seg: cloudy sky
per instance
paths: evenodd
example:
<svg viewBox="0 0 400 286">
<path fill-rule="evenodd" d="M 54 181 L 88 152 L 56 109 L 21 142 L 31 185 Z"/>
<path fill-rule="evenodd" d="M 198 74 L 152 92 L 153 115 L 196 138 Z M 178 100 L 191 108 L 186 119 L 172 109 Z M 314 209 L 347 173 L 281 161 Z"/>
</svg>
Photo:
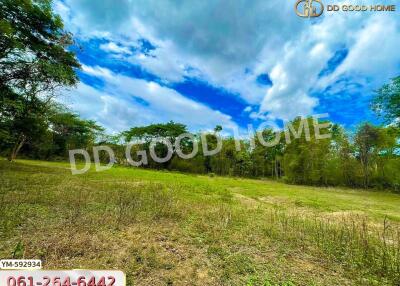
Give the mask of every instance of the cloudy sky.
<svg viewBox="0 0 400 286">
<path fill-rule="evenodd" d="M 350 129 L 364 120 L 378 121 L 369 110 L 369 102 L 375 90 L 395 76 L 400 75 L 400 6 L 396 12 L 333 13 L 325 11 L 321 17 L 312 19 L 299 18 L 294 11 L 294 0 L 243 0 L 227 1 L 189 0 L 185 1 L 171 0 L 62 0 L 54 3 L 57 13 L 63 17 L 66 29 L 73 33 L 79 47 L 75 49 L 83 68 L 79 73 L 81 82 L 76 89 L 65 92 L 61 99 L 83 117 L 96 120 L 110 132 L 118 132 L 134 126 L 163 122 L 172 120 L 186 124 L 193 131 L 210 129 L 218 124 L 228 128 L 236 126 L 244 130 L 250 123 L 256 127 L 264 121 L 274 126 L 280 126 L 283 121 L 302 115 L 328 113 L 331 119 Z M 378 1 L 356 0 L 357 4 L 372 4 Z M 380 1 L 387 4 L 399 4 L 397 0 Z"/>
</svg>

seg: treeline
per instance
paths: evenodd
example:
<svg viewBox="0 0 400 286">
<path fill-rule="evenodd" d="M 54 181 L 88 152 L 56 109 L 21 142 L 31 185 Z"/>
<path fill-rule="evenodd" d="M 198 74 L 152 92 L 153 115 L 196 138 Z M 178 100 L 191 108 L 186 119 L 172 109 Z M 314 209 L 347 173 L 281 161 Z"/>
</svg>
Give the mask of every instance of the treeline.
<svg viewBox="0 0 400 286">
<path fill-rule="evenodd" d="M 296 132 L 275 131 L 271 129 L 266 129 L 253 137 L 246 140 L 236 140 L 232 137 L 226 138 L 221 138 L 222 146 L 221 151 L 211 156 L 205 156 L 203 148 L 214 151 L 217 147 L 216 135 L 207 134 L 206 145 L 201 144 L 201 134 L 193 134 L 194 141 L 188 138 L 181 141 L 181 149 L 184 154 L 190 154 L 193 150 L 193 145 L 197 144 L 199 151 L 192 159 L 183 159 L 174 152 L 171 159 L 164 163 L 155 162 L 152 157 L 147 155 L 147 163 L 142 167 L 149 168 L 164 169 L 203 174 L 215 174 L 225 176 L 230 176 L 280 179 L 290 183 L 323 186 L 342 186 L 368 188 L 386 188 L 399 190 L 400 184 L 399 128 L 395 126 L 378 127 L 367 123 L 361 124 L 354 134 L 349 134 L 339 125 L 327 122 L 324 139 L 319 139 L 315 136 L 313 120 L 309 117 L 306 121 L 298 118 L 289 123 Z M 122 133 L 121 136 L 125 142 L 137 142 L 130 151 L 134 160 L 139 162 L 143 156 L 136 153 L 145 150 L 149 155 L 149 147 L 153 138 L 167 138 L 174 145 L 176 138 L 181 134 L 188 132 L 186 126 L 171 122 L 166 124 L 155 124 L 143 127 L 137 127 Z M 110 144 L 119 163 L 128 165 L 126 158 L 126 144 Z M 167 157 L 168 149 L 164 143 L 157 143 L 154 149 L 157 156 L 161 158 Z M 222 127 L 217 126 L 215 131 L 217 135 Z M 290 144 L 286 139 L 290 133 Z M 309 133 L 305 131 L 308 124 Z M 240 151 L 236 148 L 239 143 Z"/>
<path fill-rule="evenodd" d="M 54 104 L 50 107 L 47 107 L 44 113 L 33 115 L 29 113 L 22 118 L 1 117 L 0 124 L 0 155 L 11 161 L 17 158 L 17 156 L 26 158 L 46 160 L 67 160 L 69 150 L 82 148 L 89 149 L 97 144 L 104 134 L 104 129 L 93 121 L 82 119 L 76 114 L 59 104 Z"/>
<path fill-rule="evenodd" d="M 126 153 L 128 151 L 133 161 L 138 162 L 141 167 L 213 175 L 261 178 L 271 178 L 285 181 L 289 183 L 322 186 L 344 186 L 362 188 L 384 188 L 398 191 L 400 187 L 400 150 L 399 146 L 400 132 L 398 126 L 374 126 L 368 123 L 361 124 L 354 133 L 347 133 L 340 125 L 324 121 L 325 126 L 323 140 L 316 136 L 313 118 L 303 119 L 297 118 L 288 124 L 293 128 L 280 131 L 266 129 L 246 139 L 239 140 L 232 137 L 222 137 L 218 135 L 223 127 L 217 126 L 214 134 L 190 134 L 185 125 L 172 122 L 132 128 L 116 136 L 107 136 L 102 128 L 91 121 L 82 120 L 78 116 L 63 109 L 56 109 L 43 126 L 41 136 L 27 142 L 20 150 L 20 155 L 28 158 L 50 160 L 67 160 L 68 151 L 74 149 L 86 149 L 90 155 L 93 146 L 109 146 L 114 152 L 116 163 L 129 166 Z M 195 151 L 194 144 L 198 150 L 192 158 L 185 159 L 178 155 L 175 147 L 169 159 L 162 163 L 156 162 L 149 153 L 152 147 L 157 158 L 168 158 L 168 147 L 159 139 L 167 139 L 174 147 L 178 136 L 186 134 L 179 144 L 181 154 L 190 154 Z M 100 151 L 100 160 L 105 163 L 110 160 L 109 154 Z M 222 147 L 214 154 L 206 156 L 204 151 L 218 150 L 218 139 Z M 11 152 L 12 143 L 6 149 L 3 140 L 2 150 L 7 153 Z M 151 143 L 156 139 L 158 143 Z"/>
<path fill-rule="evenodd" d="M 109 145 L 114 151 L 119 164 L 130 164 L 126 159 L 126 144 L 133 141 L 137 143 L 130 150 L 133 160 L 141 160 L 138 151 L 150 152 L 153 138 L 167 138 L 172 144 L 180 134 L 189 133 L 185 125 L 172 122 L 132 128 L 116 136 L 106 136 L 102 127 L 90 120 L 85 120 L 54 101 L 60 88 L 73 87 L 79 81 L 76 71 L 80 66 L 74 53 L 66 49 L 73 44 L 73 36 L 64 30 L 61 18 L 53 13 L 51 0 L 0 0 L 0 154 L 12 161 L 18 156 L 47 160 L 66 159 L 70 149 L 89 149 L 98 145 Z M 326 121 L 328 128 L 324 131 L 332 135 L 324 139 L 316 138 L 311 118 L 305 120 L 310 129 L 310 138 L 305 131 L 287 141 L 287 133 L 283 131 L 277 133 L 271 129 L 263 130 L 260 134 L 238 142 L 231 138 L 222 138 L 221 151 L 211 156 L 205 156 L 203 151 L 216 149 L 218 142 L 216 135 L 206 134 L 206 145 L 198 144 L 202 135 L 194 134 L 180 141 L 180 148 L 184 154 L 188 154 L 198 145 L 199 151 L 192 159 L 183 159 L 173 150 L 170 160 L 158 164 L 149 155 L 148 162 L 142 167 L 206 174 L 260 178 L 269 177 L 297 184 L 399 189 L 400 185 L 400 152 L 399 148 L 400 106 L 400 76 L 379 89 L 371 106 L 384 121 L 384 125 L 378 127 L 368 123 L 362 124 L 351 134 L 336 124 Z M 163 158 L 169 153 L 164 143 L 153 146 L 157 156 Z M 298 118 L 291 121 L 294 131 L 303 130 L 304 121 Z M 264 144 L 278 138 L 282 139 L 276 144 Z M 223 128 L 218 125 L 215 129 L 217 135 Z M 102 161 L 108 161 L 106 154 L 102 153 Z"/>
</svg>

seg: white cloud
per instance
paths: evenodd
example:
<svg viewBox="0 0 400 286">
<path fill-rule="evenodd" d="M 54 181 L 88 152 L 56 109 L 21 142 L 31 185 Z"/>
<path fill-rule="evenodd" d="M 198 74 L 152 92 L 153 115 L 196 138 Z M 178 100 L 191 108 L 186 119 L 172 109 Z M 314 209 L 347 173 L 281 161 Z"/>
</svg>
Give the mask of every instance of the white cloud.
<svg viewBox="0 0 400 286">
<path fill-rule="evenodd" d="M 78 112 L 83 116 L 97 121 L 104 126 L 111 132 L 116 132 L 128 129 L 133 126 L 144 125 L 153 123 L 166 122 L 171 120 L 186 124 L 193 131 L 213 129 L 216 125 L 221 125 L 228 129 L 236 126 L 231 117 L 218 111 L 213 110 L 206 106 L 189 99 L 183 96 L 174 90 L 169 88 L 163 87 L 156 83 L 116 74 L 107 69 L 100 67 L 93 67 L 83 66 L 83 71 L 104 81 L 105 86 L 101 91 L 82 83 L 78 86 L 77 90 L 68 91 L 66 94 L 70 100 L 64 100 L 69 106 Z M 93 113 L 94 109 L 98 113 Z"/>
<path fill-rule="evenodd" d="M 186 67 L 184 62 L 180 58 L 175 56 L 177 53 L 169 42 L 157 42 L 158 48 L 147 55 L 143 53 L 139 53 L 130 57 L 127 57 L 126 60 L 134 64 L 138 64 L 146 70 L 158 76 L 163 80 L 173 82 L 177 82 L 182 81 L 184 76 L 189 74 L 185 71 Z"/>
<path fill-rule="evenodd" d="M 251 106 L 247 106 L 243 111 L 248 113 L 252 111 L 252 107 Z"/>
<path fill-rule="evenodd" d="M 96 67 L 88 66 L 83 64 L 81 67 L 83 72 L 84 72 L 89 75 L 96 77 L 99 77 L 104 79 L 111 80 L 115 77 L 114 76 L 113 72 L 106 68 L 104 68 L 97 66 Z"/>
<path fill-rule="evenodd" d="M 351 73 L 367 75 L 374 85 L 378 85 L 399 74 L 399 70 L 400 54 L 397 49 L 400 45 L 400 22 L 398 18 L 375 14 L 369 18 L 362 29 L 359 29 L 354 42 L 345 61 L 340 65 L 334 73 L 322 82 L 324 84 L 332 82 L 342 74 Z"/>
<path fill-rule="evenodd" d="M 135 1 L 123 0 L 116 5 L 112 0 L 97 2 L 86 0 L 64 0 L 73 11 L 69 26 L 80 37 L 106 36 L 110 39 L 121 41 L 128 39 L 133 42 L 143 38 L 148 39 L 158 47 L 151 55 L 137 54 L 126 59 L 165 80 L 174 82 L 183 80 L 185 76 L 195 76 L 208 82 L 236 93 L 250 103 L 259 104 L 267 88 L 256 83 L 257 73 L 265 73 L 277 48 L 285 42 L 292 35 L 300 31 L 305 22 L 287 15 L 293 14 L 293 3 L 278 1 L 255 1 L 211 2 L 207 1 L 187 2 L 141 0 Z M 275 13 L 276 7 L 279 7 L 279 13 Z"/>
<path fill-rule="evenodd" d="M 102 49 L 104 51 L 119 54 L 126 54 L 128 55 L 132 53 L 128 47 L 121 46 L 113 42 L 107 42 L 109 43 L 102 44 L 100 45 L 100 49 Z"/>
<path fill-rule="evenodd" d="M 322 90 L 342 76 L 350 75 L 361 82 L 371 79 L 368 88 L 375 88 L 399 72 L 400 55 L 397 51 L 400 41 L 400 21 L 396 13 L 358 13 L 346 12 L 334 13 L 325 11 L 324 15 L 314 21 L 297 17 L 294 12 L 292 1 L 265 0 L 243 1 L 190 1 L 122 0 L 116 5 L 114 0 L 95 1 L 87 0 L 65 0 L 57 9 L 66 20 L 67 26 L 79 37 L 106 37 L 111 43 L 100 46 L 103 50 L 124 55 L 122 59 L 138 65 L 167 82 L 180 82 L 187 76 L 201 79 L 235 93 L 253 106 L 259 106 L 258 112 L 255 107 L 249 114 L 250 118 L 289 119 L 299 115 L 312 114 L 320 101 L 310 96 L 310 90 Z M 317 76 L 337 50 L 345 47 L 349 50 L 348 56 L 335 72 L 323 78 Z M 141 88 L 142 97 L 151 97 L 140 82 L 112 74 L 124 88 L 108 83 L 108 88 L 132 95 L 131 87 L 126 87 L 127 83 Z M 138 41 L 143 38 L 148 40 L 157 48 L 149 53 L 129 53 L 131 47 L 138 46 Z M 173 101 L 160 101 L 165 107 L 152 102 L 151 106 L 161 113 L 166 109 L 168 115 L 173 117 L 177 114 L 170 105 Z M 160 92 L 182 102 L 174 102 L 183 110 L 186 103 L 194 111 L 193 102 L 189 102 L 159 86 Z M 272 88 L 256 83 L 257 75 L 268 73 L 273 83 Z M 99 69 L 91 71 L 94 76 L 109 76 L 107 71 Z M 368 1 L 360 1 L 367 4 L 373 4 Z M 189 113 L 187 119 L 191 120 Z"/>
<path fill-rule="evenodd" d="M 64 2 L 58 1 L 54 3 L 54 7 L 53 8 L 56 13 L 61 16 L 64 20 L 68 21 L 70 16 L 70 8 L 63 3 Z"/>
<path fill-rule="evenodd" d="M 359 83 L 365 84 L 365 78 L 371 81 L 368 86 L 369 92 L 399 72 L 400 54 L 395 50 L 400 44 L 399 22 L 397 18 L 390 14 L 385 15 L 381 14 L 369 15 L 360 13 L 348 14 L 333 13 L 327 15 L 319 22 L 304 30 L 297 39 L 286 44 L 279 59 L 271 70 L 270 77 L 274 85 L 267 91 L 260 107 L 260 113 L 267 113 L 268 117 L 274 119 L 278 118 L 287 120 L 300 115 L 310 115 L 318 104 L 318 99 L 310 96 L 310 91 L 321 90 L 333 83 L 343 76 L 350 76 L 357 79 Z M 332 74 L 324 78 L 319 77 L 320 72 L 335 52 L 344 46 L 349 50 L 348 56 L 336 69 Z"/>
</svg>

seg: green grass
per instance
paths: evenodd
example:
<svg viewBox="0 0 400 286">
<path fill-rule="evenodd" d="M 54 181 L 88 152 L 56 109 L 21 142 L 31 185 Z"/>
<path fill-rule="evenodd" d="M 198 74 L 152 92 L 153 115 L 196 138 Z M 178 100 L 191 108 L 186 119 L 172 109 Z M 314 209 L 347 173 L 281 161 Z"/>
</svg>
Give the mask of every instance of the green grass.
<svg viewBox="0 0 400 286">
<path fill-rule="evenodd" d="M 43 259 L 46 269 L 88 268 L 93 269 L 120 269 L 126 272 L 129 285 L 398 285 L 400 281 L 400 240 L 399 236 L 400 196 L 392 193 L 345 189 L 296 186 L 270 181 L 191 175 L 169 172 L 120 167 L 99 173 L 92 171 L 84 175 L 72 176 L 66 163 L 31 161 L 21 160 L 13 164 L 2 159 L 0 163 L 0 258 L 21 257 Z"/>
</svg>

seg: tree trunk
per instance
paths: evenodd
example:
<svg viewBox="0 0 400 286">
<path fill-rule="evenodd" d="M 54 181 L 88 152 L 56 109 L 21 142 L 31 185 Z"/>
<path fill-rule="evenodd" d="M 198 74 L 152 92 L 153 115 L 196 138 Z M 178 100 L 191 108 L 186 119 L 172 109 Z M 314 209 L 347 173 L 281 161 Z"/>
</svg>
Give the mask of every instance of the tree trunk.
<svg viewBox="0 0 400 286">
<path fill-rule="evenodd" d="M 274 172 L 274 163 L 272 163 L 271 166 L 271 176 L 273 179 L 275 175 Z"/>
<path fill-rule="evenodd" d="M 368 165 L 365 165 L 363 169 L 364 175 L 364 188 L 367 189 L 369 184 L 369 178 L 368 169 Z"/>
<path fill-rule="evenodd" d="M 9 161 L 14 161 L 16 158 L 20 150 L 24 144 L 26 140 L 26 139 L 25 135 L 21 133 L 11 152 L 9 156 Z"/>
</svg>

